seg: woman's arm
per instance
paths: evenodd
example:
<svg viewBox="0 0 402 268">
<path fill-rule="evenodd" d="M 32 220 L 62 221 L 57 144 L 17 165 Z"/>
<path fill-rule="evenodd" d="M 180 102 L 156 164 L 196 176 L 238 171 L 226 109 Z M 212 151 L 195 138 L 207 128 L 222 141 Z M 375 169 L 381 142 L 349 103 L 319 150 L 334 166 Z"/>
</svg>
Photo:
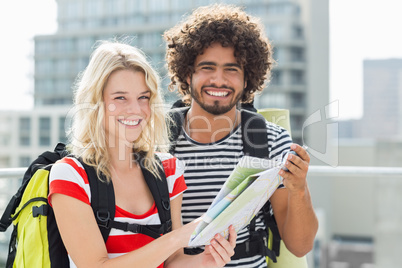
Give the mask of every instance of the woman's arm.
<svg viewBox="0 0 402 268">
<path fill-rule="evenodd" d="M 59 230 L 65 246 L 74 263 L 79 267 L 156 267 L 165 261 L 168 257 L 187 244 L 191 234 L 198 223 L 191 223 L 186 225 L 167 234 L 136 250 L 113 259 L 108 258 L 106 247 L 91 208 L 88 204 L 74 198 L 61 194 L 56 193 L 52 195 L 52 203 Z"/>
</svg>

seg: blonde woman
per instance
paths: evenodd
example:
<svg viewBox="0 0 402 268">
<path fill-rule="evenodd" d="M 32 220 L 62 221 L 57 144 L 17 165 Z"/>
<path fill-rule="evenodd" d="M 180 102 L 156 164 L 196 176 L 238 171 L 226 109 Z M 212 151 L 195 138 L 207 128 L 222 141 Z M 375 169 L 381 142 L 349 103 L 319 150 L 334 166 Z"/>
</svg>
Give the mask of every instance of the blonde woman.
<svg viewBox="0 0 402 268">
<path fill-rule="evenodd" d="M 87 165 L 97 167 L 97 173 L 113 183 L 116 206 L 116 215 L 120 220 L 143 225 L 156 223 L 159 219 L 155 203 L 141 170 L 141 164 L 158 178 L 156 155 L 162 162 L 167 179 L 171 204 L 172 231 L 156 239 L 140 234 L 111 230 L 108 240 L 104 242 L 90 204 L 90 189 L 83 165 L 75 157 L 67 157 L 56 163 L 51 170 L 49 200 L 53 208 L 60 233 L 70 258 L 70 267 L 221 267 L 230 261 L 236 241 L 236 234 L 231 226 L 229 230 L 230 235 L 228 240 L 217 234 L 202 254 L 194 256 L 184 255 L 183 251 L 197 223 L 193 222 L 183 226 L 181 222 L 181 210 L 182 194 L 187 188 L 184 181 L 182 164 L 170 154 L 161 152 L 163 148 L 157 145 L 167 145 L 168 137 L 161 96 L 158 87 L 159 79 L 141 51 L 129 45 L 115 42 L 103 42 L 92 54 L 89 64 L 78 80 L 75 96 L 75 106 L 76 110 L 70 135 L 70 148 L 74 156 L 79 158 Z M 142 161 L 138 161 L 138 154 L 143 155 Z"/>
</svg>

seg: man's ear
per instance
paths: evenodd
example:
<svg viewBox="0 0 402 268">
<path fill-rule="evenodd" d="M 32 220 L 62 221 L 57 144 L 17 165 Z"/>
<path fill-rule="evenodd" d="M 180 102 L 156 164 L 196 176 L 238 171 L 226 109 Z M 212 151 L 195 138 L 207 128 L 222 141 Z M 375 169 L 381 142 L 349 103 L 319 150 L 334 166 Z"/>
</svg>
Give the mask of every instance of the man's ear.
<svg viewBox="0 0 402 268">
<path fill-rule="evenodd" d="M 186 80 L 187 83 L 190 87 L 191 83 L 191 75 L 189 75 Z"/>
<path fill-rule="evenodd" d="M 244 83 L 244 90 L 247 86 L 247 80 L 245 78 Z"/>
</svg>

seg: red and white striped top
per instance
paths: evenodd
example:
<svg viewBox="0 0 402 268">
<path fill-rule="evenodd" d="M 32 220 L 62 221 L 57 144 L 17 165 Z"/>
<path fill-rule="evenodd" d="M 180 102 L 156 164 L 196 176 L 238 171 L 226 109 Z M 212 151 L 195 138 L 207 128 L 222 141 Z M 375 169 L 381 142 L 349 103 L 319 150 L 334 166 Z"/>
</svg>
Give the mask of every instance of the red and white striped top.
<svg viewBox="0 0 402 268">
<path fill-rule="evenodd" d="M 51 195 L 55 193 L 60 193 L 77 199 L 89 205 L 90 205 L 91 195 L 90 188 L 87 175 L 84 168 L 77 159 L 66 157 L 54 164 L 51 170 L 49 177 L 49 202 L 51 205 Z M 114 258 L 137 249 L 153 241 L 154 239 L 146 235 L 123 231 L 112 228 L 108 239 L 106 243 L 106 247 L 108 252 L 109 258 Z M 181 161 L 169 154 L 165 153 L 156 153 L 162 162 L 166 176 L 168 185 L 170 200 L 172 200 L 179 195 L 184 192 L 187 188 L 183 177 L 184 165 Z M 142 215 L 135 215 L 124 210 L 116 205 L 115 221 L 134 223 L 143 225 L 150 224 L 161 224 L 155 202 L 150 210 Z M 76 267 L 72 261 L 70 257 L 70 267 Z M 161 265 L 157 267 L 163 267 L 163 263 Z"/>
</svg>

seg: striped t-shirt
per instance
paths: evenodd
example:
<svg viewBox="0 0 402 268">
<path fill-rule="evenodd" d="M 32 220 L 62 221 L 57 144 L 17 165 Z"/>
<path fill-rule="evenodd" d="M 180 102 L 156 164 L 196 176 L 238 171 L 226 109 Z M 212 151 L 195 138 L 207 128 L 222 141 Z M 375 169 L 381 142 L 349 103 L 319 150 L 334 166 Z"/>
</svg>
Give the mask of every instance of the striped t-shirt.
<svg viewBox="0 0 402 268">
<path fill-rule="evenodd" d="M 77 199 L 89 205 L 91 200 L 91 195 L 89 183 L 87 175 L 81 163 L 74 158 L 66 157 L 54 164 L 51 170 L 49 177 L 49 201 L 51 205 L 51 195 L 55 193 L 60 193 Z M 106 246 L 109 258 L 114 258 L 137 249 L 155 240 L 147 235 L 123 231 L 112 228 L 108 238 L 106 242 Z M 165 172 L 168 185 L 170 200 L 172 200 L 186 190 L 186 185 L 184 181 L 183 174 L 184 165 L 181 161 L 169 154 L 157 153 L 157 156 L 161 159 Z M 159 224 L 161 223 L 155 202 L 150 210 L 144 214 L 140 215 L 135 215 L 124 210 L 116 205 L 115 221 L 144 225 L 151 224 Z M 70 259 L 70 267 L 76 267 L 72 260 Z M 163 263 L 161 265 L 157 267 L 163 267 Z"/>
<path fill-rule="evenodd" d="M 182 212 L 183 222 L 187 223 L 199 217 L 205 213 L 228 177 L 240 159 L 243 155 L 243 151 L 242 130 L 240 125 L 232 131 L 232 133 L 217 142 L 205 144 L 194 141 L 183 131 L 178 138 L 174 153 L 174 155 L 185 163 L 184 177 L 188 188 L 183 194 Z M 281 156 L 283 152 L 289 150 L 292 141 L 287 131 L 283 128 L 266 121 L 268 140 L 268 155 L 270 160 Z M 259 267 L 266 267 L 265 257 L 259 256 L 250 257 L 232 261 L 224 267 L 242 267 L 246 268 Z M 246 227 L 238 233 L 237 244 L 244 242 L 249 238 L 249 232 Z M 258 213 L 256 220 L 256 229 L 265 228 L 262 219 L 262 214 Z"/>
</svg>

